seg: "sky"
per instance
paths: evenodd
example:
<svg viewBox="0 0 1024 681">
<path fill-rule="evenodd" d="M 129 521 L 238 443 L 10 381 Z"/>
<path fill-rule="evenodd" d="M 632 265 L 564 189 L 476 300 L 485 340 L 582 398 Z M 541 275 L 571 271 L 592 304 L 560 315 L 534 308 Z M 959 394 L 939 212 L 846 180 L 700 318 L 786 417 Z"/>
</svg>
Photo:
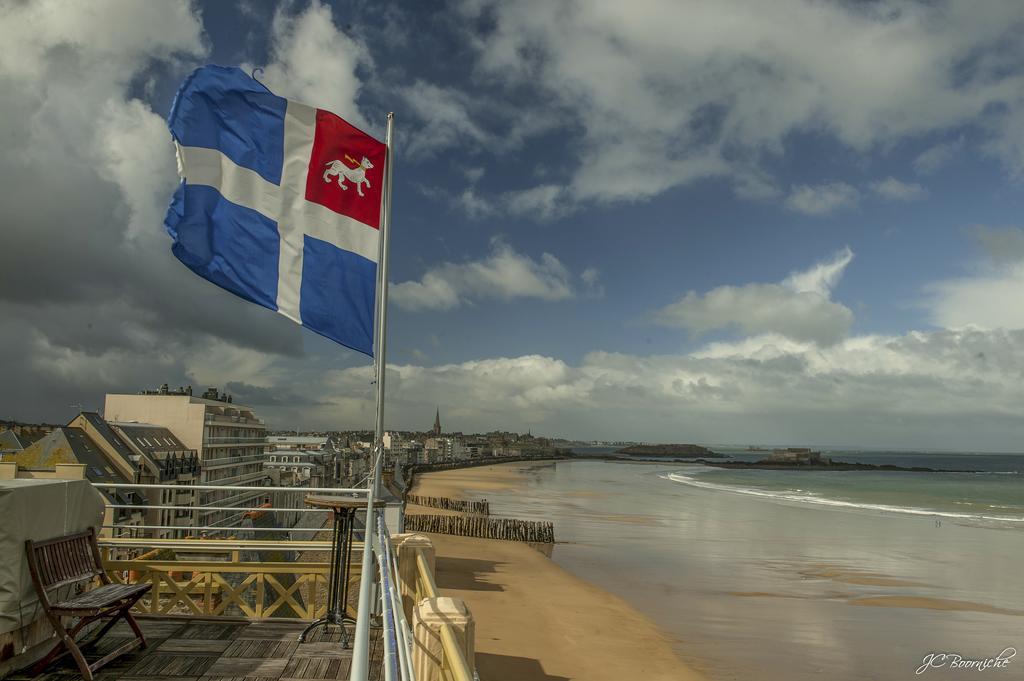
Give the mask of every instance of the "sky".
<svg viewBox="0 0 1024 681">
<path fill-rule="evenodd" d="M 1021 451 L 1024 445 L 1024 6 L 1016 0 L 973 2 L 611 1 L 475 0 L 408 3 L 342 2 L 1 0 L 0 5 L 0 418 L 65 423 L 80 409 L 102 408 L 104 394 L 170 385 L 219 386 L 280 429 L 369 429 L 374 421 L 371 361 L 194 276 L 172 256 L 162 220 L 178 177 L 165 117 L 181 79 L 204 63 L 243 66 L 278 94 L 329 110 L 382 138 L 387 111 L 396 112 L 386 426 L 399 429 L 429 429 L 437 407 L 446 431 L 506 429 L 585 439 Z"/>
</svg>

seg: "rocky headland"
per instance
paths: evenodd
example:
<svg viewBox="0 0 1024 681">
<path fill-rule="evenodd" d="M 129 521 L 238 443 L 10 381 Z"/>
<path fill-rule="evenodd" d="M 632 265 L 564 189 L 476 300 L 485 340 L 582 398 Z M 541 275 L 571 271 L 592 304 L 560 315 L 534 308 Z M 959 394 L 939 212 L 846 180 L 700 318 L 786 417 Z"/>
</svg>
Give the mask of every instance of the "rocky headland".
<svg viewBox="0 0 1024 681">
<path fill-rule="evenodd" d="M 658 445 L 633 445 L 620 449 L 615 453 L 641 457 L 698 458 L 724 458 L 724 455 L 716 453 L 702 446 L 691 444 L 660 444 Z"/>
<path fill-rule="evenodd" d="M 715 467 L 734 469 L 785 470 L 814 471 L 871 471 L 969 473 L 978 472 L 973 470 L 936 469 L 925 467 L 906 467 L 889 464 L 874 464 L 831 461 L 827 463 L 784 462 L 765 459 L 755 462 L 727 461 L 718 461 L 706 460 L 702 458 L 696 462 Z"/>
</svg>

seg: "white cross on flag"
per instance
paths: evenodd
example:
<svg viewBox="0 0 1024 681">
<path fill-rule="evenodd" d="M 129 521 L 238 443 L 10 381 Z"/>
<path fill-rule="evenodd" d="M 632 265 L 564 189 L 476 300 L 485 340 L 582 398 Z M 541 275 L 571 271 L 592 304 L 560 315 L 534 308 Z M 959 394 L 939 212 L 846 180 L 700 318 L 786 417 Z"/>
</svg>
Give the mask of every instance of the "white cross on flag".
<svg viewBox="0 0 1024 681">
<path fill-rule="evenodd" d="M 173 254 L 194 272 L 241 297 L 271 309 L 347 347 L 372 355 L 375 293 L 386 146 L 330 112 L 279 97 L 240 69 L 205 65 L 189 76 L 179 89 L 167 121 L 176 146 L 181 181 L 164 223 L 173 239 Z"/>
</svg>

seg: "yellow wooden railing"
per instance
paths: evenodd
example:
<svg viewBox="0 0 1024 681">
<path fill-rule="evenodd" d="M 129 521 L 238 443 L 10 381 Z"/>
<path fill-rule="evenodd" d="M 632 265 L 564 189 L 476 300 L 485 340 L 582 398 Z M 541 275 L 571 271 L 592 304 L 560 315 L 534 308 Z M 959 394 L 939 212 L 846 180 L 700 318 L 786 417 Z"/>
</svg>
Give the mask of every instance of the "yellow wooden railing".
<svg viewBox="0 0 1024 681">
<path fill-rule="evenodd" d="M 330 542 L 248 541 L 218 540 L 156 540 L 147 542 L 159 546 L 145 554 L 139 549 L 148 541 L 109 539 L 100 545 L 105 568 L 115 582 L 152 583 L 151 591 L 136 604 L 135 613 L 153 615 L 245 618 L 249 620 L 288 619 L 312 620 L 323 615 L 326 609 L 329 565 L 325 560 L 310 560 L 302 551 L 328 551 Z M 354 557 L 351 565 L 350 584 L 359 584 L 361 561 Z M 289 561 L 272 557 L 298 551 L 298 561 Z M 353 546 L 356 557 L 361 553 L 361 542 Z M 258 554 L 259 560 L 251 559 L 254 553 Z"/>
<path fill-rule="evenodd" d="M 451 627 L 447 625 L 442 625 L 439 630 L 444 655 L 441 661 L 441 671 L 445 678 L 454 681 L 474 681 L 474 676 Z M 415 555 L 417 571 L 417 576 L 415 594 L 417 602 L 425 598 L 435 598 L 439 595 L 433 573 L 421 551 L 416 550 Z"/>
</svg>

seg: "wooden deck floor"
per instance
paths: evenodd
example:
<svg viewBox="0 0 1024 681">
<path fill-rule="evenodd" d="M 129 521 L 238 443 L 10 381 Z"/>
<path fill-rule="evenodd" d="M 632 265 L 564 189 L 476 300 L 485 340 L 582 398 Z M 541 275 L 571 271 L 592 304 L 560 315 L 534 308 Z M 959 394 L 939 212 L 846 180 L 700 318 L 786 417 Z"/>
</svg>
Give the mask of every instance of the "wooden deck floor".
<svg viewBox="0 0 1024 681">
<path fill-rule="evenodd" d="M 302 645 L 296 641 L 305 623 L 242 623 L 192 620 L 146 619 L 139 618 L 149 647 L 145 650 L 137 650 L 107 665 L 96 674 L 96 681 L 261 681 L 348 680 L 351 661 L 351 649 L 342 649 L 338 627 L 318 628 Z M 82 678 L 69 656 L 51 665 L 42 675 L 15 674 L 8 678 L 19 681 L 69 681 Z M 131 638 L 131 632 L 124 623 L 119 623 L 93 650 L 87 651 L 87 658 L 97 659 Z M 379 633 L 372 638 L 370 679 L 381 679 L 382 642 Z"/>
</svg>

